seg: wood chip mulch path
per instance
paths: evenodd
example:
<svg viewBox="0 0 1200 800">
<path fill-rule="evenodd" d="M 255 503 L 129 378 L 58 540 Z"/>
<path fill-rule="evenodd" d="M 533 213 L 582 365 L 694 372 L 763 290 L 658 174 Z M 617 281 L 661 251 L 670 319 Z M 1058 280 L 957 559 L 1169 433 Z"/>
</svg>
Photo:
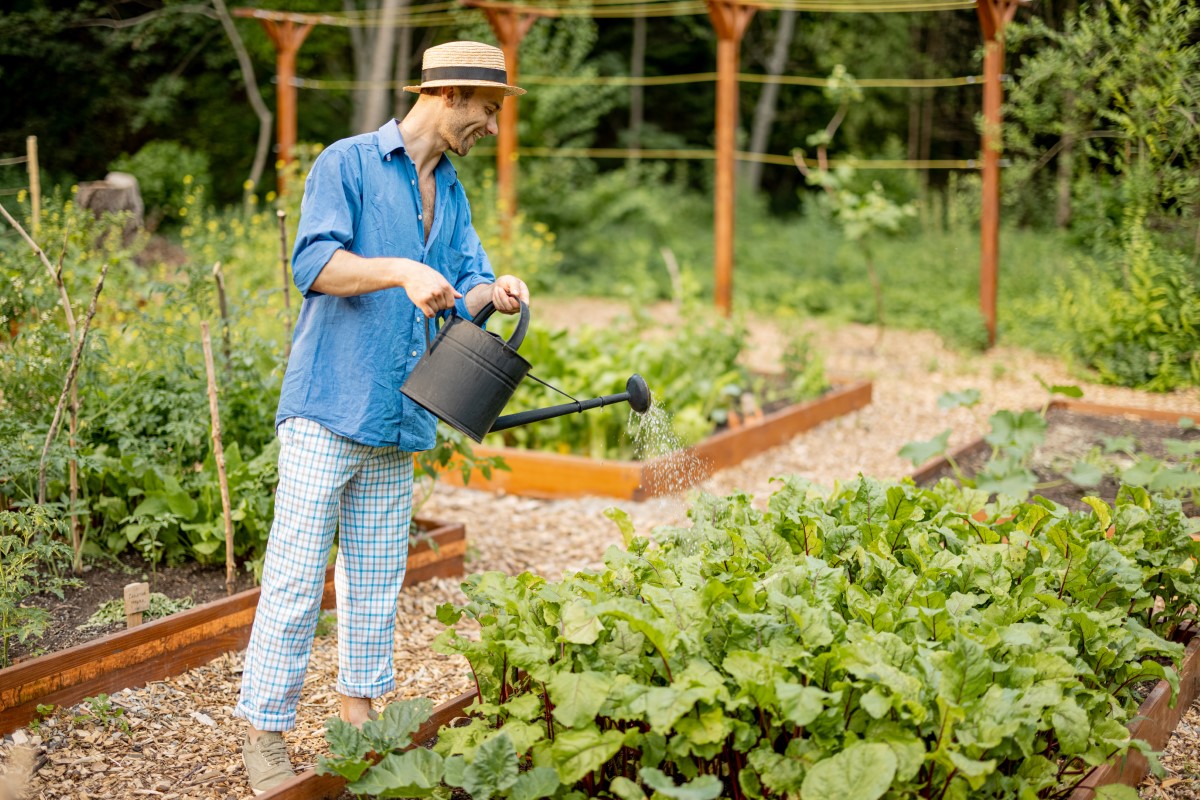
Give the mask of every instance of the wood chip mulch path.
<svg viewBox="0 0 1200 800">
<path fill-rule="evenodd" d="M 1082 385 L 1086 400 L 1183 411 L 1200 409 L 1200 391 L 1158 395 L 1086 384 L 1057 361 L 1004 347 L 982 355 L 950 351 L 932 333 L 887 331 L 877 343 L 875 328 L 855 325 L 833 327 L 811 322 L 784 324 L 755 321 L 748 362 L 757 369 L 773 369 L 791 329 L 809 330 L 831 373 L 874 380 L 874 402 L 868 407 L 823 425 L 741 465 L 716 474 L 700 488 L 714 492 L 747 491 L 765 505 L 772 476 L 796 473 L 825 486 L 863 474 L 896 479 L 914 468 L 896 454 L 904 444 L 953 428 L 952 447 L 982 436 L 993 410 L 1037 407 L 1046 399 L 1035 375 L 1048 382 Z M 25 797 L 43 800 L 162 798 L 166 800 L 240 800 L 251 797 L 239 754 L 243 722 L 232 715 L 240 681 L 241 653 L 231 653 L 182 676 L 113 695 L 109 713 L 89 713 L 87 705 L 57 712 L 36 730 L 24 729 L 0 741 L 0 764 L 17 773 L 20 745 L 33 747 L 37 766 Z M 615 526 L 602 515 L 610 505 L 626 509 L 642 534 L 661 524 L 686 524 L 688 493 L 637 503 L 598 498 L 550 501 L 439 487 L 421 512 L 424 517 L 465 522 L 468 536 L 468 571 L 500 570 L 512 574 L 528 570 L 551 577 L 600 564 L 606 547 L 621 542 Z M 465 662 L 433 653 L 429 645 L 442 627 L 433 614 L 439 604 L 462 599 L 457 581 L 435 580 L 405 590 L 401 596 L 396 642 L 397 690 L 384 700 L 424 696 L 441 703 L 473 685 Z M 323 723 L 336 713 L 336 634 L 317 638 L 295 729 L 287 735 L 296 768 L 309 767 L 324 750 Z M 1190 710 L 1163 756 L 1166 777 L 1147 780 L 1141 790 L 1142 798 L 1200 800 L 1200 703 Z M 566 325 L 582 318 L 598 325 L 622 311 L 619 306 L 598 300 L 540 303 L 539 317 Z M 939 412 L 935 403 L 942 392 L 978 388 L 984 397 L 978 408 Z M 669 321 L 672 311 L 666 305 L 653 313 Z M 0 778 L 0 800 L 6 800 L 6 779 Z M 114 718 L 119 708 L 128 732 Z"/>
</svg>

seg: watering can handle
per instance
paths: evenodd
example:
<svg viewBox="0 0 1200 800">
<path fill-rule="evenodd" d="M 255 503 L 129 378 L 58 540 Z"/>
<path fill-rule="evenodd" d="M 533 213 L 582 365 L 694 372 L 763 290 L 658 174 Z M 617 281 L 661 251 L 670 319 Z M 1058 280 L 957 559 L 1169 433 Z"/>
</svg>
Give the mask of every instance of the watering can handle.
<svg viewBox="0 0 1200 800">
<path fill-rule="evenodd" d="M 527 305 L 522 301 L 518 299 L 520 306 L 520 318 L 514 331 L 505 344 L 514 351 L 518 350 L 524 339 L 529 323 L 529 310 Z M 473 321 L 481 327 L 495 310 L 494 303 L 488 302 L 473 316 Z"/>
<path fill-rule="evenodd" d="M 518 350 L 523 340 L 527 330 L 529 321 L 529 308 L 523 301 L 517 300 L 520 304 L 520 318 L 515 330 L 506 343 L 513 351 Z M 494 303 L 488 302 L 473 318 L 474 322 L 481 328 L 495 310 Z M 423 328 L 426 342 L 426 353 L 431 349 L 430 324 L 437 330 L 437 317 L 424 320 Z"/>
</svg>

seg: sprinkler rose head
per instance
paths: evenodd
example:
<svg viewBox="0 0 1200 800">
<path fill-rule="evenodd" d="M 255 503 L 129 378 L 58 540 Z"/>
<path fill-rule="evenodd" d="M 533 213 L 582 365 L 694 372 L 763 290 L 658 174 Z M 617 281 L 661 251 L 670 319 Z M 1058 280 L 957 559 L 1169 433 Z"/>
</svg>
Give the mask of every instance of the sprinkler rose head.
<svg viewBox="0 0 1200 800">
<path fill-rule="evenodd" d="M 629 396 L 629 403 L 633 410 L 643 415 L 651 407 L 651 395 L 647 384 L 643 378 L 638 374 L 634 374 L 627 380 L 626 390 Z"/>
</svg>

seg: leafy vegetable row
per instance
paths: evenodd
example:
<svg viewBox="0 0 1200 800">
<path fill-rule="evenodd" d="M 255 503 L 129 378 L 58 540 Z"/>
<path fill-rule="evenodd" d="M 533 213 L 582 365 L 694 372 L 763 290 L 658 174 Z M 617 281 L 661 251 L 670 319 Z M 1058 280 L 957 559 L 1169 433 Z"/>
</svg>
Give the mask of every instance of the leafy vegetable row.
<svg viewBox="0 0 1200 800">
<path fill-rule="evenodd" d="M 702 498 L 691 510 L 692 527 L 658 531 L 657 546 L 635 534 L 623 512 L 610 512 L 625 534 L 626 549 L 610 548 L 604 571 L 569 574 L 562 581 L 489 573 L 468 578 L 466 606 L 438 610 L 448 627 L 465 618 L 479 623 L 478 638 L 446 629 L 439 649 L 468 658 L 481 695 L 468 726 L 441 729 L 435 748 L 404 750 L 425 708 L 397 705 L 361 731 L 331 720 L 332 755 L 321 767 L 349 778 L 351 791 L 387 797 L 448 796 L 458 786 L 475 798 L 604 797 L 697 800 L 787 797 L 857 800 L 887 798 L 1063 798 L 1091 767 L 1145 743 L 1130 740 L 1125 724 L 1139 705 L 1133 689 L 1139 682 L 1166 678 L 1174 687 L 1182 645 L 1168 640 L 1197 612 L 1196 544 L 1178 504 L 1127 486 L 1112 507 L 1092 498 L 1090 513 L 1074 512 L 1040 499 L 1001 510 L 979 492 L 944 481 L 930 490 L 860 478 L 825 497 L 794 477 L 783 482 L 762 513 L 746 494 Z"/>
</svg>

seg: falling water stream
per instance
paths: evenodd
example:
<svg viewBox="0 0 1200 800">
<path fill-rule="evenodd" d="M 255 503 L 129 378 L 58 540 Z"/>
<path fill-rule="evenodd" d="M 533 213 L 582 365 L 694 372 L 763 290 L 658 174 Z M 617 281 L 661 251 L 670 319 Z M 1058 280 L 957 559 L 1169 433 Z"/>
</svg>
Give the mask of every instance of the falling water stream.
<svg viewBox="0 0 1200 800">
<path fill-rule="evenodd" d="M 685 447 L 674 431 L 671 413 L 663 407 L 659 400 L 654 399 L 649 409 L 643 415 L 631 412 L 628 432 L 633 442 L 636 458 L 647 463 L 648 483 L 659 488 L 659 494 L 677 495 L 706 479 L 708 472 L 700 459 Z"/>
</svg>

